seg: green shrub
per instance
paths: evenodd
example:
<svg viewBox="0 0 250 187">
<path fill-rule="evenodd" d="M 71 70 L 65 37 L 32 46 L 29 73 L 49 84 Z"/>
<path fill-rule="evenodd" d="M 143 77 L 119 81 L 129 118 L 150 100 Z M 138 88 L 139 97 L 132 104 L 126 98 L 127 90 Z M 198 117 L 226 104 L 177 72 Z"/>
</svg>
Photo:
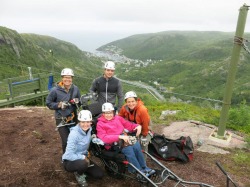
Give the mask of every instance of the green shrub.
<svg viewBox="0 0 250 187">
<path fill-rule="evenodd" d="M 229 117 L 227 125 L 227 127 L 232 128 L 232 129 L 242 131 L 240 132 L 250 133 L 250 107 L 245 104 L 245 102 L 242 102 L 239 107 L 235 107 L 230 109 L 229 112 Z"/>
</svg>

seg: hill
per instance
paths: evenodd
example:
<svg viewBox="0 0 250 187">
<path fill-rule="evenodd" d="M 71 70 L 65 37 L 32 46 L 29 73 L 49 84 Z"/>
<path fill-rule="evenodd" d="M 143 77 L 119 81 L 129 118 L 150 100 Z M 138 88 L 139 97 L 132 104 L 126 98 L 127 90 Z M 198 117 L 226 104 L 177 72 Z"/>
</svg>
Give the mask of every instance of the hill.
<svg viewBox="0 0 250 187">
<path fill-rule="evenodd" d="M 197 97 L 211 98 L 213 100 L 222 100 L 225 85 L 233 46 L 233 33 L 220 32 L 179 31 L 168 31 L 158 33 L 136 35 L 112 42 L 98 48 L 98 50 L 123 55 L 132 59 L 138 59 L 133 61 L 127 59 L 119 66 L 122 73 L 118 74 L 120 78 L 145 82 L 152 85 L 156 85 L 160 88 L 169 92 L 179 93 L 178 97 L 189 101 L 190 97 L 180 95 L 191 95 Z M 249 75 L 250 65 L 250 55 L 243 49 L 242 49 L 238 66 L 238 71 L 235 83 L 233 99 L 233 103 L 236 104 L 244 100 L 250 103 L 250 87 L 249 83 L 250 79 Z M 245 38 L 250 37 L 250 33 L 246 33 Z M 166 94 L 166 98 L 173 95 Z"/>
<path fill-rule="evenodd" d="M 4 27 L 0 27 L 0 62 L 1 66 L 0 73 L 0 80 L 12 77 L 20 76 L 24 76 L 28 75 L 28 71 L 27 67 L 32 67 L 32 74 L 43 73 L 47 73 L 54 72 L 56 79 L 59 79 L 60 72 L 63 68 L 67 67 L 72 68 L 75 72 L 76 77 L 84 78 L 84 80 L 76 80 L 77 81 L 81 81 L 82 89 L 87 89 L 89 86 L 93 78 L 101 74 L 102 70 L 102 63 L 100 58 L 95 57 L 88 53 L 80 50 L 75 45 L 68 42 L 57 39 L 49 36 L 45 36 L 33 34 L 20 34 L 16 31 Z"/>
<path fill-rule="evenodd" d="M 164 31 L 164 32 L 145 34 L 134 35 L 120 40 L 114 41 L 98 48 L 97 50 L 101 51 L 105 51 L 110 46 L 116 46 L 122 50 L 121 54 L 125 55 L 127 57 L 134 59 L 144 60 L 148 59 L 159 60 L 194 60 L 201 59 L 205 61 L 209 60 L 218 59 L 222 59 L 228 56 L 229 52 L 232 47 L 232 41 L 233 33 L 220 32 L 212 31 L 203 32 L 199 31 Z"/>
<path fill-rule="evenodd" d="M 120 64 L 118 63 L 116 72 L 118 77 L 123 79 L 135 81 L 141 81 L 159 88 L 166 92 L 165 97 L 170 97 L 175 93 L 179 94 L 178 97 L 184 100 L 189 100 L 192 98 L 211 98 L 211 100 L 222 100 L 233 44 L 233 33 L 219 32 L 179 31 L 165 31 L 165 32 L 135 35 L 101 46 L 98 50 L 131 58 Z M 92 79 L 101 74 L 102 70 L 101 68 L 102 64 L 101 59 L 79 49 L 73 44 L 48 36 L 44 36 L 33 34 L 20 34 L 13 30 L 4 27 L 0 27 L 0 62 L 1 66 L 0 73 L 0 80 L 21 75 L 28 75 L 27 67 L 32 67 L 32 73 L 50 72 L 54 71 L 57 76 L 57 79 L 62 68 L 67 67 L 74 69 L 76 76 L 76 82 L 80 89 L 86 91 L 89 87 Z M 244 100 L 249 104 L 250 98 L 250 79 L 249 75 L 250 67 L 250 56 L 242 49 L 238 67 L 238 71 L 234 86 L 233 104 L 237 104 Z M 250 33 L 246 33 L 245 38 L 249 37 Z M 200 99 L 195 101 L 201 103 Z M 190 95 L 195 97 L 189 97 Z"/>
</svg>

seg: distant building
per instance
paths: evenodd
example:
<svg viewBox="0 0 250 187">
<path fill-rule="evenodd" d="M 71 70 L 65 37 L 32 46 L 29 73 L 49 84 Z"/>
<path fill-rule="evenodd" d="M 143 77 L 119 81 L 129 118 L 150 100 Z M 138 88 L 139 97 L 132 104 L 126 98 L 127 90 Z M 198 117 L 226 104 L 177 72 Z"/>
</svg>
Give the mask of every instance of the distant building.
<svg viewBox="0 0 250 187">
<path fill-rule="evenodd" d="M 156 81 L 155 81 L 152 83 L 158 86 L 160 84 Z"/>
<path fill-rule="evenodd" d="M 161 86 L 160 85 L 159 90 L 163 92 L 167 91 L 167 89 L 165 87 Z"/>
</svg>

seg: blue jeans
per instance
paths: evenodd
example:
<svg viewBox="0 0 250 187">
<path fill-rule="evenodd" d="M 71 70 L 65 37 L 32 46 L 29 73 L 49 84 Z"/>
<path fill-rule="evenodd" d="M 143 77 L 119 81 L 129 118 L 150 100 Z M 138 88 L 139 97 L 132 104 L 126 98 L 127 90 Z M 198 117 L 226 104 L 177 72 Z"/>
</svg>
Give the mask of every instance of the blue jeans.
<svg viewBox="0 0 250 187">
<path fill-rule="evenodd" d="M 137 168 L 140 170 L 141 170 L 146 167 L 146 163 L 144 157 L 144 156 L 141 150 L 141 147 L 138 141 L 132 146 L 128 146 L 122 149 L 122 153 L 126 156 L 127 160 L 131 163 Z M 136 172 L 135 171 L 131 166 L 128 166 L 128 171 L 132 172 Z"/>
</svg>

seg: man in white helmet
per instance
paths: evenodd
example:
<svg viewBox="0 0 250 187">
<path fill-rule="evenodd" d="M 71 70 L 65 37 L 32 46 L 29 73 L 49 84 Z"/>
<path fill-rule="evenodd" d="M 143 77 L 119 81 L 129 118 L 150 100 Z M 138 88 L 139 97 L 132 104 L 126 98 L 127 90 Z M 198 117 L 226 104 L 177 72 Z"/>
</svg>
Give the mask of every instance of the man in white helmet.
<svg viewBox="0 0 250 187">
<path fill-rule="evenodd" d="M 56 86 L 51 89 L 49 94 L 46 99 L 46 104 L 49 109 L 54 110 L 55 110 L 55 114 L 56 126 L 57 126 L 63 122 L 72 123 L 72 127 L 73 125 L 74 127 L 77 122 L 77 117 L 76 119 L 77 111 L 76 113 L 77 107 L 75 104 L 70 104 L 70 101 L 75 98 L 80 99 L 80 92 L 77 86 L 73 84 L 73 80 L 74 74 L 73 70 L 69 68 L 64 68 L 61 72 L 61 76 L 62 78 L 60 82 L 58 82 Z M 59 133 L 62 141 L 62 148 L 64 154 L 66 147 L 67 143 L 67 139 L 70 131 L 69 126 L 63 126 L 58 128 Z"/>
<path fill-rule="evenodd" d="M 107 102 L 111 103 L 115 106 L 116 106 L 118 111 L 119 111 L 122 105 L 123 101 L 123 94 L 122 87 L 121 83 L 117 78 L 113 77 L 115 69 L 115 63 L 112 61 L 107 61 L 104 66 L 104 71 L 103 75 L 97 78 L 92 82 L 92 87 L 91 85 L 90 92 L 92 92 L 97 93 L 98 97 L 98 102 L 100 103 L 100 107 L 103 103 L 107 103 Z M 118 100 L 117 106 L 116 103 L 116 97 Z"/>
<path fill-rule="evenodd" d="M 90 145 L 91 139 L 91 133 L 92 115 L 90 111 L 88 110 L 83 110 L 79 112 L 78 118 L 79 122 L 75 127 L 71 128 L 70 135 L 69 133 L 66 150 L 62 157 L 63 165 L 66 171 L 70 172 L 74 172 L 77 181 L 80 186 L 88 186 L 86 179 L 86 174 L 91 176 L 92 177 L 97 179 L 101 179 L 102 178 L 104 174 L 101 168 L 93 162 L 94 161 L 89 160 L 88 153 L 88 149 Z"/>
</svg>

